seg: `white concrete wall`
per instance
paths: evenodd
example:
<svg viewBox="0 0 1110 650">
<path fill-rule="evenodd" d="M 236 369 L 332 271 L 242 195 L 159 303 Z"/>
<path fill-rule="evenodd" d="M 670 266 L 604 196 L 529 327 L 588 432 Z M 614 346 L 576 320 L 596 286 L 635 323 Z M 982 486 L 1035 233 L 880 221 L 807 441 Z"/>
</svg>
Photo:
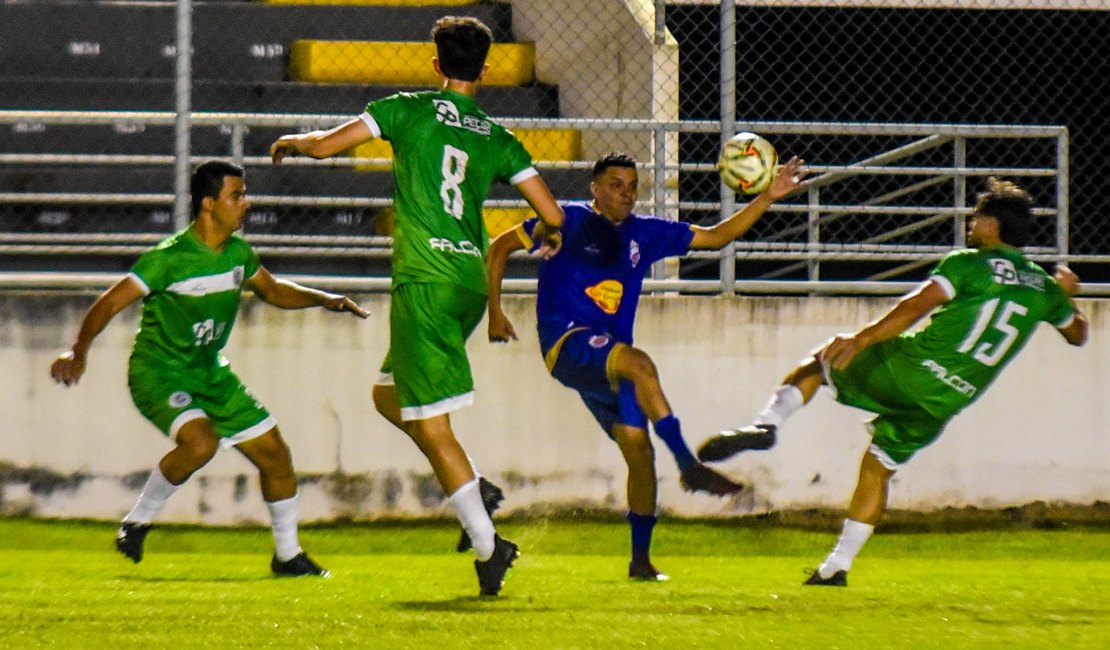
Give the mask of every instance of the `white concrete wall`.
<svg viewBox="0 0 1110 650">
<path fill-rule="evenodd" d="M 226 352 L 242 378 L 277 417 L 301 475 L 306 520 L 446 513 L 425 461 L 410 441 L 374 413 L 368 393 L 387 345 L 388 296 L 362 296 L 374 314 L 367 322 L 318 310 L 289 312 L 247 300 Z M 124 372 L 138 310 L 125 311 L 99 337 L 91 352 L 89 371 L 78 387 L 59 387 L 47 376 L 50 362 L 70 341 L 92 295 L 0 294 L 0 415 L 0 512 L 114 519 L 127 512 L 146 473 L 170 445 L 131 405 Z M 993 388 L 894 478 L 892 507 L 926 510 L 947 506 L 1006 506 L 1040 500 L 1085 503 L 1110 499 L 1110 408 L 1104 394 L 1110 385 L 1104 300 L 1082 303 L 1092 318 L 1092 339 L 1086 348 L 1070 348 L 1051 329 L 1042 328 Z M 670 400 L 693 446 L 716 429 L 745 423 L 799 358 L 834 332 L 854 329 L 887 309 L 893 299 L 649 297 L 641 305 L 636 342 L 656 359 Z M 506 305 L 522 340 L 508 345 L 489 345 L 481 325 L 469 344 L 478 387 L 476 406 L 453 417 L 459 437 L 483 470 L 508 488 L 507 508 L 623 505 L 625 472 L 618 450 L 598 429 L 576 396 L 547 376 L 537 350 L 531 297 L 507 296 Z M 861 423 L 865 416 L 822 395 L 787 424 L 776 449 L 735 459 L 722 468 L 753 486 L 734 500 L 682 493 L 669 452 L 657 443 L 662 507 L 678 514 L 713 515 L 846 504 L 867 439 Z M 218 523 L 266 520 L 252 467 L 234 452 L 223 452 L 171 500 L 160 520 Z"/>
</svg>

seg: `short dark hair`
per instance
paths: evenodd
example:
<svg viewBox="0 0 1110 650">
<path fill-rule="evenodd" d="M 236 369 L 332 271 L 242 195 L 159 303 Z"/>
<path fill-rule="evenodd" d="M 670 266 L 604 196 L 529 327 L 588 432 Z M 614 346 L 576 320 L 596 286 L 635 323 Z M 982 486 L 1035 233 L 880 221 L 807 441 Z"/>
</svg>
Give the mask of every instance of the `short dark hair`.
<svg viewBox="0 0 1110 650">
<path fill-rule="evenodd" d="M 991 176 L 988 180 L 987 190 L 978 194 L 974 212 L 999 220 L 999 236 L 1003 243 L 1020 248 L 1026 245 L 1031 238 L 1033 201 L 1026 191 L 1014 183 L 996 178 Z"/>
<path fill-rule="evenodd" d="M 630 168 L 634 170 L 637 168 L 637 162 L 631 155 L 621 152 L 611 152 L 597 160 L 594 165 L 592 178 L 597 179 L 608 169 L 612 167 L 626 168 Z"/>
<path fill-rule="evenodd" d="M 483 69 L 492 41 L 492 31 L 483 23 L 474 17 L 446 16 L 436 21 L 431 30 L 431 36 L 436 45 L 440 68 L 447 78 L 470 82 L 477 81 Z"/>
<path fill-rule="evenodd" d="M 218 198 L 219 194 L 223 187 L 225 177 L 230 176 L 240 178 L 245 176 L 244 169 L 240 166 L 230 162 L 219 160 L 209 160 L 198 166 L 191 175 L 190 184 L 192 211 L 194 217 L 198 214 L 204 198 Z"/>
</svg>

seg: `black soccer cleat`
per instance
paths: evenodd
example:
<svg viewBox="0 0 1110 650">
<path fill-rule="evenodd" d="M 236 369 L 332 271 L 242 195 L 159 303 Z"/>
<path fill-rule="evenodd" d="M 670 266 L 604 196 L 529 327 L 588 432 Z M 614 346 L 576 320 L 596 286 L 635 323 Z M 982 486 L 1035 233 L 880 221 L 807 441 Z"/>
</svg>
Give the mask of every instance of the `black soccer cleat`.
<svg viewBox="0 0 1110 650">
<path fill-rule="evenodd" d="M 519 557 L 520 553 L 517 545 L 495 534 L 495 548 L 491 557 L 484 561 L 475 560 L 474 564 L 478 578 L 481 596 L 494 596 L 498 595 L 502 587 L 505 575 L 509 568 L 513 566 L 515 559 Z"/>
<path fill-rule="evenodd" d="M 681 472 L 680 481 L 683 488 L 691 492 L 703 491 L 715 496 L 726 496 L 740 492 L 744 488 L 743 484 L 735 482 L 729 478 L 713 469 L 699 462 L 688 466 Z"/>
<path fill-rule="evenodd" d="M 847 587 L 847 571 L 843 570 L 839 570 L 827 578 L 822 578 L 819 570 L 814 570 L 812 574 L 803 584 L 810 586 L 828 586 Z"/>
<path fill-rule="evenodd" d="M 499 507 L 504 498 L 504 493 L 499 487 L 484 477 L 479 477 L 479 489 L 483 503 L 488 514 L 492 517 L 493 514 Z M 460 553 L 465 552 L 473 547 L 468 532 L 463 528 L 456 546 L 456 551 Z"/>
<path fill-rule="evenodd" d="M 633 560 L 629 566 L 629 578 L 640 581 L 651 582 L 661 582 L 669 580 L 669 576 L 659 571 L 650 561 L 644 560 L 639 561 Z"/>
<path fill-rule="evenodd" d="M 755 424 L 732 430 L 724 430 L 706 440 L 699 448 L 697 452 L 698 459 L 704 462 L 712 462 L 723 461 L 743 451 L 750 450 L 764 450 L 772 448 L 776 441 L 776 426 L 768 424 Z"/>
<path fill-rule="evenodd" d="M 286 561 L 280 561 L 275 555 L 272 559 L 271 564 L 271 571 L 278 577 L 287 577 L 318 576 L 323 578 L 327 578 L 331 577 L 331 572 L 323 568 L 313 561 L 304 551 Z"/>
<path fill-rule="evenodd" d="M 145 537 L 151 529 L 151 525 L 128 522 L 122 522 L 117 532 L 115 544 L 117 550 L 137 564 L 142 560 Z"/>
</svg>

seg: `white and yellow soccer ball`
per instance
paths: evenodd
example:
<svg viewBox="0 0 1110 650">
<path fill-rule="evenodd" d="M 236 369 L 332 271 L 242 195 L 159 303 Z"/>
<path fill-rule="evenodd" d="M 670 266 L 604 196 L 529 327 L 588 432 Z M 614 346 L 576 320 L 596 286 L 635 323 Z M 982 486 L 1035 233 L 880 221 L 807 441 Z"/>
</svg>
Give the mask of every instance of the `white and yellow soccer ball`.
<svg viewBox="0 0 1110 650">
<path fill-rule="evenodd" d="M 734 191 L 746 194 L 757 194 L 767 189 L 777 172 L 778 156 L 776 149 L 768 140 L 759 135 L 748 132 L 741 132 L 733 136 L 722 146 L 717 166 L 718 171 L 723 182 Z"/>
</svg>

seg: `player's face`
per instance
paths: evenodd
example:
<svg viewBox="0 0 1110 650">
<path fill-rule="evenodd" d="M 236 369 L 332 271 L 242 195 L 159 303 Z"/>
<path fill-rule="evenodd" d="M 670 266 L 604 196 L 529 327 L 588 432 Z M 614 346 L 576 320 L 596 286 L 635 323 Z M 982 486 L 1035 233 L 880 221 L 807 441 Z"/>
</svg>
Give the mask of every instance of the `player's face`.
<svg viewBox="0 0 1110 650">
<path fill-rule="evenodd" d="M 246 214 L 250 207 L 250 203 L 246 196 L 245 183 L 243 178 L 225 175 L 222 188 L 213 205 L 212 211 L 216 221 L 233 232 L 241 227 Z"/>
<path fill-rule="evenodd" d="M 597 178 L 591 184 L 591 191 L 594 198 L 595 209 L 604 216 L 616 223 L 620 223 L 630 215 L 635 206 L 638 192 L 638 181 L 636 169 L 621 167 L 609 167 Z"/>
<path fill-rule="evenodd" d="M 999 237 L 1000 225 L 997 219 L 977 213 L 972 214 L 971 218 L 968 224 L 967 243 L 969 247 L 982 247 L 985 243 L 997 240 Z"/>
</svg>

